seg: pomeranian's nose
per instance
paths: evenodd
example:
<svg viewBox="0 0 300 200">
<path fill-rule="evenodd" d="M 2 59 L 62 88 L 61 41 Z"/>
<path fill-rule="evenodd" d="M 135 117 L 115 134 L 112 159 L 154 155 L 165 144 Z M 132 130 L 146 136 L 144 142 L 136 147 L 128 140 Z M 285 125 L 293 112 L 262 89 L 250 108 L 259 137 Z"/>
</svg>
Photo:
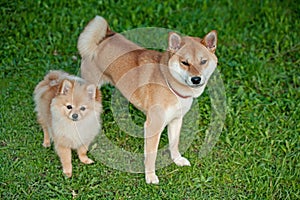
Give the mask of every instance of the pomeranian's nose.
<svg viewBox="0 0 300 200">
<path fill-rule="evenodd" d="M 78 114 L 74 113 L 73 115 L 72 113 L 72 120 L 74 121 L 78 120 Z"/>
</svg>

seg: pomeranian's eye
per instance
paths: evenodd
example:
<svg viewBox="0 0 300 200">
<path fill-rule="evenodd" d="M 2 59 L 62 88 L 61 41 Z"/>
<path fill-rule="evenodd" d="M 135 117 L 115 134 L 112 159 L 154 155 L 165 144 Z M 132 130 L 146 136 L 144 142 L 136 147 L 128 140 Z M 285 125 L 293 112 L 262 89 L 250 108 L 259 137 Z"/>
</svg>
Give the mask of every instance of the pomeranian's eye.
<svg viewBox="0 0 300 200">
<path fill-rule="evenodd" d="M 83 106 L 79 109 L 82 111 L 86 110 L 87 109 Z"/>
<path fill-rule="evenodd" d="M 68 110 L 72 109 L 72 106 L 70 105 L 65 106 L 68 108 L 66 109 L 70 109 Z"/>
</svg>

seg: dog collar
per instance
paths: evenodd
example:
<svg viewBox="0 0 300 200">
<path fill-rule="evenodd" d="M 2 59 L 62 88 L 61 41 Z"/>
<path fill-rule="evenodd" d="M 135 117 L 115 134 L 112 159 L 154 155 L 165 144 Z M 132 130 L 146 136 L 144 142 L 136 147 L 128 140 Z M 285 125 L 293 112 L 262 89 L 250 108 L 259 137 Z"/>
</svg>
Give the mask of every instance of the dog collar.
<svg viewBox="0 0 300 200">
<path fill-rule="evenodd" d="M 185 99 L 188 98 L 193 97 L 191 96 L 186 96 L 181 94 L 174 89 L 168 82 L 169 81 L 166 81 L 168 86 L 170 89 L 175 95 Z"/>
</svg>

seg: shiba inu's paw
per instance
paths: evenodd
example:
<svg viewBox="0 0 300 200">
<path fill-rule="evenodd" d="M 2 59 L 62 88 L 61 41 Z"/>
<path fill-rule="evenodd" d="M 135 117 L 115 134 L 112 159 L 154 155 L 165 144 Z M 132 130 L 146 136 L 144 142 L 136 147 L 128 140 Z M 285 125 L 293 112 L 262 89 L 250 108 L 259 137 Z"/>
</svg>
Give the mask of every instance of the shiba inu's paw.
<svg viewBox="0 0 300 200">
<path fill-rule="evenodd" d="M 180 156 L 181 157 L 179 157 L 175 159 L 174 160 L 175 164 L 179 166 L 191 166 L 190 162 L 185 158 Z"/>
<path fill-rule="evenodd" d="M 151 184 L 158 184 L 159 182 L 159 180 L 155 173 L 149 173 L 147 174 L 146 172 L 146 183 Z"/>
</svg>

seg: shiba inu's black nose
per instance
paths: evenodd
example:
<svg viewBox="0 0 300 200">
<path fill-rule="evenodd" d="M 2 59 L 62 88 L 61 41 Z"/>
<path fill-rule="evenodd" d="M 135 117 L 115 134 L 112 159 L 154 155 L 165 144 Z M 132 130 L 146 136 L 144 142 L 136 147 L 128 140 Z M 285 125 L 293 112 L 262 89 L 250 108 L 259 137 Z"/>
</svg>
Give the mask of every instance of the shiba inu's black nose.
<svg viewBox="0 0 300 200">
<path fill-rule="evenodd" d="M 201 77 L 197 76 L 196 77 L 192 77 L 191 80 L 191 82 L 195 85 L 196 85 L 200 84 L 201 80 Z"/>
<path fill-rule="evenodd" d="M 73 121 L 76 121 L 78 118 L 78 114 L 74 113 L 73 115 L 72 113 L 72 117 Z"/>
</svg>

